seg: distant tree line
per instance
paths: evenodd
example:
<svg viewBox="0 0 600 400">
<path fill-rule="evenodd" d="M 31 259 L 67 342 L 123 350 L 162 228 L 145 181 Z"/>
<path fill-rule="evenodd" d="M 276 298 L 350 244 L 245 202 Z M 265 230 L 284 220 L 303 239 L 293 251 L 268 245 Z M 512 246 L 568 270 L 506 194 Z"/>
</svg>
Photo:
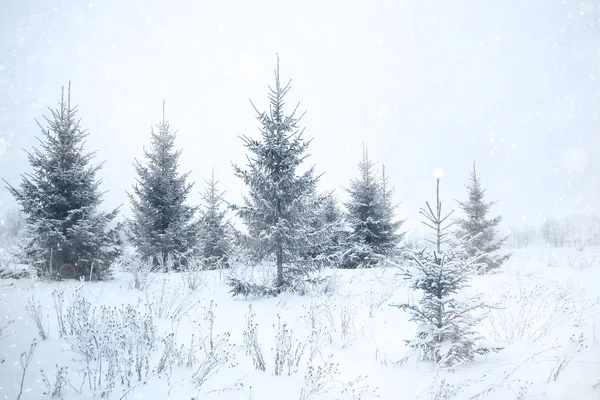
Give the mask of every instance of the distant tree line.
<svg viewBox="0 0 600 400">
<path fill-rule="evenodd" d="M 568 214 L 560 218 L 550 217 L 546 217 L 538 227 L 531 224 L 516 228 L 510 229 L 510 239 L 507 244 L 512 247 L 517 248 L 524 248 L 532 246 L 563 247 L 574 247 L 582 251 L 587 247 L 600 245 L 600 216 L 594 213 L 584 213 Z"/>
</svg>

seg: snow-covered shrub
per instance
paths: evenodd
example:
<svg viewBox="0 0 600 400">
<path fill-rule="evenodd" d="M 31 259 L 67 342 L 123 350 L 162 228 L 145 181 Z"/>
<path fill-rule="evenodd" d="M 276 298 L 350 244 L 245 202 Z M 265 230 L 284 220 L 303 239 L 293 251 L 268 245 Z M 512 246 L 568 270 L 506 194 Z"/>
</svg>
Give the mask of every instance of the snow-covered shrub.
<svg viewBox="0 0 600 400">
<path fill-rule="evenodd" d="M 309 363 L 306 374 L 305 374 L 300 396 L 300 400 L 307 400 L 319 394 L 326 393 L 333 386 L 332 384 L 334 380 L 339 373 L 339 365 L 335 363 L 331 362 L 331 357 L 321 365 L 315 367 L 314 363 Z"/>
<path fill-rule="evenodd" d="M 132 274 L 132 282 L 130 283 L 130 287 L 137 290 L 145 290 L 151 283 L 151 274 L 154 269 L 151 259 L 145 260 L 141 259 L 139 256 L 131 254 L 124 254 L 117 263 L 124 272 L 128 272 Z"/>
<path fill-rule="evenodd" d="M 351 381 L 343 384 L 343 387 L 341 391 L 341 400 L 362 400 L 370 398 L 376 398 L 380 397 L 377 394 L 378 387 L 373 388 L 368 384 L 362 383 L 368 378 L 364 375 L 359 375 L 358 377 Z"/>
<path fill-rule="evenodd" d="M 560 375 L 573 359 L 576 355 L 580 353 L 587 345 L 585 345 L 585 338 L 582 332 L 579 336 L 573 335 L 570 337 L 569 342 L 566 346 L 554 365 L 548 378 L 547 383 L 551 381 L 556 381 Z"/>
<path fill-rule="evenodd" d="M 397 279 L 388 277 L 386 278 L 381 278 L 377 280 L 377 284 L 367 292 L 366 300 L 368 307 L 368 318 L 374 318 L 376 310 L 379 310 L 384 303 L 391 299 L 394 293 L 395 293 L 399 286 Z"/>
<path fill-rule="evenodd" d="M 61 398 L 64 392 L 70 384 L 70 383 L 67 377 L 68 373 L 68 368 L 63 366 L 56 365 L 55 376 L 53 382 L 49 379 L 43 370 L 41 371 L 42 375 L 42 381 L 46 387 L 46 391 L 42 393 L 50 398 Z"/>
<path fill-rule="evenodd" d="M 248 314 L 246 317 L 246 322 L 243 335 L 244 337 L 244 344 L 246 348 L 246 354 L 252 357 L 254 367 L 265 372 L 266 366 L 265 360 L 257 336 L 258 324 L 253 323 L 255 315 L 252 311 L 252 306 L 250 303 L 248 310 Z"/>
<path fill-rule="evenodd" d="M 455 396 L 461 391 L 459 386 L 448 383 L 445 379 L 440 379 L 439 373 L 435 375 L 434 380 L 431 386 L 429 393 L 431 397 L 431 400 L 452 400 L 456 398 Z"/>
<path fill-rule="evenodd" d="M 537 279 L 535 284 L 527 285 L 507 291 L 501 294 L 501 298 L 493 307 L 489 307 L 486 319 L 482 321 L 482 325 L 493 339 L 499 342 L 513 343 L 519 340 L 538 340 L 546 336 L 574 315 L 576 310 L 572 296 L 553 287 L 540 279 Z"/>
<path fill-rule="evenodd" d="M 343 347 L 349 345 L 355 338 L 355 331 L 354 318 L 355 320 L 357 310 L 355 305 L 348 299 L 344 298 L 338 304 L 332 301 L 325 301 L 322 306 L 322 312 L 327 322 L 328 327 L 329 341 L 330 345 L 334 343 L 334 334 L 339 336 L 339 340 Z"/>
<path fill-rule="evenodd" d="M 340 339 L 345 343 L 349 341 L 354 333 L 355 330 L 354 321 L 356 317 L 356 306 L 348 301 L 344 301 L 341 305 L 339 310 L 340 314 Z"/>
<path fill-rule="evenodd" d="M 8 327 L 13 323 L 14 323 L 14 320 L 11 320 L 6 316 L 0 320 L 0 340 L 4 339 L 10 335 L 7 331 Z M 0 353 L 0 363 L 3 363 L 5 360 L 5 355 Z"/>
<path fill-rule="evenodd" d="M 303 296 L 306 295 L 321 295 L 333 293 L 338 289 L 338 283 L 334 275 L 325 275 L 321 273 L 310 273 L 305 275 L 300 275 L 294 276 L 294 279 L 290 281 L 289 286 L 286 290 L 296 293 Z"/>
<path fill-rule="evenodd" d="M 211 300 L 207 306 L 202 306 L 202 319 L 205 321 L 201 324 L 198 324 L 198 328 L 200 329 L 201 337 L 201 343 L 203 348 L 206 355 L 212 350 L 214 346 L 215 334 L 214 329 L 216 317 L 216 309 L 217 305 L 214 300 Z"/>
<path fill-rule="evenodd" d="M 234 296 L 242 295 L 246 298 L 249 296 L 263 297 L 268 296 L 277 296 L 281 291 L 281 289 L 270 286 L 260 284 L 247 281 L 237 277 L 229 277 L 227 283 L 231 288 L 230 293 Z"/>
<path fill-rule="evenodd" d="M 190 290 L 194 291 L 206 283 L 204 274 L 205 266 L 204 262 L 200 259 L 196 258 L 189 258 L 185 264 L 180 266 L 180 273 L 185 286 Z"/>
<path fill-rule="evenodd" d="M 85 372 L 88 377 L 90 387 L 94 392 L 104 396 L 108 395 L 115 387 L 118 382 L 130 388 L 133 379 L 140 381 L 148 377 L 151 372 L 151 361 L 156 353 L 158 340 L 157 329 L 150 315 L 141 314 L 137 309 L 130 305 L 124 305 L 119 308 L 103 306 L 96 308 L 77 290 L 71 304 L 67 309 L 65 316 L 65 322 L 67 333 L 65 339 L 73 351 L 83 357 L 86 364 Z"/>
<path fill-rule="evenodd" d="M 39 334 L 42 340 L 47 340 L 49 332 L 44 328 L 42 320 L 42 308 L 40 303 L 35 301 L 34 297 L 31 297 L 28 301 L 27 306 L 26 304 L 26 309 L 29 315 L 35 323 Z"/>
<path fill-rule="evenodd" d="M 309 353 L 308 358 L 308 363 L 312 362 L 317 355 L 321 353 L 325 336 L 322 324 L 324 322 L 323 317 L 323 312 L 325 308 L 323 302 L 311 302 L 307 309 L 305 306 L 305 314 L 299 318 L 304 320 L 310 333 L 307 342 L 308 349 Z"/>
<path fill-rule="evenodd" d="M 29 275 L 24 271 L 17 271 L 12 267 L 19 262 L 20 244 L 22 242 L 25 230 L 25 222 L 23 213 L 15 209 L 11 209 L 0 216 L 0 279 L 12 278 L 19 279 Z"/>
<path fill-rule="evenodd" d="M 151 258 L 154 260 L 154 264 L 156 264 L 156 271 L 168 273 L 178 269 L 179 265 L 175 258 L 172 254 L 169 254 L 165 257 L 158 255 Z"/>
<path fill-rule="evenodd" d="M 167 279 L 162 279 L 158 289 L 154 284 L 145 288 L 145 300 L 144 304 L 148 313 L 159 319 L 165 319 L 178 320 L 188 314 L 190 310 L 194 307 L 194 303 L 190 301 L 189 294 L 181 285 L 175 285 L 172 287 L 168 284 Z"/>
<path fill-rule="evenodd" d="M 277 315 L 277 325 L 274 325 L 275 333 L 275 348 L 273 352 L 274 358 L 274 369 L 275 375 L 282 375 L 287 368 L 287 374 L 290 375 L 297 372 L 299 367 L 300 362 L 305 350 L 306 344 L 292 338 L 292 331 L 288 328 L 287 323 L 281 323 L 281 319 L 279 315 Z"/>
<path fill-rule="evenodd" d="M 155 370 L 157 374 L 167 373 L 167 377 L 169 378 L 172 372 L 172 368 L 174 364 L 182 365 L 182 358 L 181 354 L 177 348 L 175 344 L 175 339 L 176 335 L 173 331 L 165 336 L 160 338 L 159 341 L 162 348 L 160 352 L 159 360 Z"/>
<path fill-rule="evenodd" d="M 230 333 L 226 333 L 216 337 L 214 341 L 210 341 L 211 345 L 210 347 L 206 347 L 207 351 L 206 355 L 193 375 L 192 378 L 193 383 L 199 388 L 205 383 L 208 378 L 217 373 L 220 368 L 227 365 L 233 365 L 235 361 L 235 346 L 230 341 Z"/>
<path fill-rule="evenodd" d="M 64 316 L 64 303 L 65 305 L 64 296 L 64 290 L 52 290 L 53 305 L 56 315 L 59 334 L 59 337 L 64 337 L 67 333 Z"/>
</svg>

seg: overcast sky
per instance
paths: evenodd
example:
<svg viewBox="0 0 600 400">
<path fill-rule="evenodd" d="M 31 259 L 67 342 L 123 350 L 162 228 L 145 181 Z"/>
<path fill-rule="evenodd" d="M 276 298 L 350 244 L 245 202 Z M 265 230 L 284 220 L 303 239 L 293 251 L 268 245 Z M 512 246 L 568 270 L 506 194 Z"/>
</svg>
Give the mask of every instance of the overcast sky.
<svg viewBox="0 0 600 400">
<path fill-rule="evenodd" d="M 126 194 L 135 178 L 132 162 L 149 142 L 150 126 L 161 121 L 162 102 L 165 98 L 167 118 L 178 132 L 177 144 L 183 151 L 181 166 L 197 183 L 189 202 L 196 203 L 213 166 L 228 200 L 237 203 L 246 189 L 233 174 L 230 161 L 243 163 L 245 150 L 238 135 L 259 135 L 251 99 L 261 111 L 268 106 L 266 95 L 279 52 L 282 80 L 293 79 L 288 101 L 288 112 L 299 100 L 307 137 L 313 138 L 310 161 L 323 174 L 321 189 L 335 189 L 343 200 L 343 188 L 356 173 L 362 145 L 368 146 L 371 158 L 384 164 L 396 191 L 400 218 L 410 217 L 409 226 L 418 226 L 417 209 L 436 194 L 432 169 L 443 167 L 442 197 L 449 208 L 465 197 L 463 189 L 474 160 L 490 200 L 499 200 L 493 211 L 506 217 L 505 227 L 521 224 L 525 216 L 538 224 L 544 216 L 600 208 L 600 0 L 585 1 L 565 0 L 388 0 L 221 1 L 93 0 L 0 0 L 0 176 L 15 184 L 29 168 L 23 149 L 34 147 L 39 130 L 33 119 L 49 115 L 48 106 L 56 107 L 62 85 L 72 81 L 72 101 L 79 105 L 79 116 L 90 134 L 85 148 L 98 151 L 97 162 L 104 161 L 105 207 L 123 206 L 124 215 L 130 214 Z M 15 205 L 3 186 L 0 190 L 0 210 Z"/>
</svg>

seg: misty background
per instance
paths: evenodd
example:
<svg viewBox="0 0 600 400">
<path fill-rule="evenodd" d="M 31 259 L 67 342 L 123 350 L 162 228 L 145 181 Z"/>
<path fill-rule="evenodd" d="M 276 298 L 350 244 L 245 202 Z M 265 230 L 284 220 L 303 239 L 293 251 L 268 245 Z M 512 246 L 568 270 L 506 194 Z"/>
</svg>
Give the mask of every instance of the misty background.
<svg viewBox="0 0 600 400">
<path fill-rule="evenodd" d="M 106 0 L 98 1 L 0 0 L 0 176 L 15 186 L 30 168 L 24 150 L 37 145 L 40 128 L 34 123 L 58 105 L 62 86 L 72 80 L 72 102 L 78 105 L 82 126 L 90 132 L 85 150 L 98 152 L 96 162 L 106 161 L 101 173 L 106 208 L 122 205 L 123 215 L 130 216 L 127 194 L 136 178 L 132 162 L 149 143 L 151 126 L 162 120 L 162 102 L 166 98 L 166 117 L 178 132 L 177 147 L 183 149 L 180 171 L 189 171 L 196 185 L 188 201 L 197 205 L 212 167 L 228 202 L 239 202 L 246 189 L 233 174 L 231 162 L 245 164 L 245 149 L 238 135 L 260 135 L 250 98 L 261 112 L 267 109 L 267 86 L 273 84 L 277 52 L 280 58 L 282 81 L 293 80 L 287 100 L 288 113 L 299 100 L 306 137 L 313 138 L 308 161 L 323 175 L 319 186 L 324 190 L 334 189 L 341 200 L 347 199 L 343 188 L 356 175 L 363 144 L 368 147 L 370 157 L 384 165 L 396 192 L 399 218 L 409 218 L 405 228 L 421 227 L 417 209 L 435 198 L 434 168 L 443 167 L 442 200 L 446 207 L 455 207 L 455 199 L 466 199 L 465 187 L 474 160 L 489 200 L 499 201 L 490 213 L 505 217 L 504 228 L 529 223 L 539 224 L 546 216 L 597 210 L 600 197 L 600 1 L 520 0 L 472 1 L 414 0 L 386 1 L 341 0 L 290 2 L 272 1 L 204 1 Z M 0 213 L 16 205 L 3 184 L 0 188 Z"/>
</svg>

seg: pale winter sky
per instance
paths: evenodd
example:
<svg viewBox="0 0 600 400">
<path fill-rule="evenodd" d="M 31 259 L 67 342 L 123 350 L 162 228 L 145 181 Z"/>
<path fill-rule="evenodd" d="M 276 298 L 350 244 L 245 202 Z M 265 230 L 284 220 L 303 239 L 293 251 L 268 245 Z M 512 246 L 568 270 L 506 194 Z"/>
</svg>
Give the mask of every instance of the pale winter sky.
<svg viewBox="0 0 600 400">
<path fill-rule="evenodd" d="M 300 100 L 307 137 L 315 138 L 310 149 L 317 171 L 324 172 L 320 187 L 335 190 L 345 199 L 343 188 L 354 175 L 364 142 L 372 158 L 384 163 L 396 190 L 400 217 L 410 217 L 409 226 L 420 226 L 416 212 L 425 200 L 434 200 L 435 186 L 432 169 L 443 167 L 442 193 L 447 207 L 465 196 L 463 189 L 474 159 L 490 199 L 499 201 L 493 212 L 505 215 L 505 227 L 522 224 L 524 215 L 538 224 L 544 216 L 600 208 L 600 0 L 585 1 L 565 0 L 367 0 L 244 1 L 70 0 L 0 0 L 0 176 L 17 185 L 20 174 L 30 170 L 22 148 L 31 149 L 39 132 L 34 120 L 48 114 L 47 106 L 56 107 L 62 85 L 72 81 L 72 100 L 79 105 L 82 125 L 90 131 L 86 149 L 99 151 L 97 161 L 106 161 L 103 171 L 106 208 L 121 205 L 126 216 L 130 212 L 125 192 L 135 180 L 132 162 L 149 142 L 150 127 L 161 120 L 162 100 L 166 99 L 167 118 L 178 131 L 178 146 L 184 149 L 180 167 L 198 183 L 189 202 L 196 203 L 213 166 L 229 201 L 238 202 L 245 188 L 233 174 L 229 161 L 244 162 L 245 151 L 238 134 L 259 135 L 251 98 L 261 111 L 267 107 L 267 85 L 272 83 L 277 51 L 280 55 L 282 79 L 294 79 L 288 102 L 288 111 Z M 0 190 L 1 210 L 15 205 L 3 186 Z"/>
</svg>

